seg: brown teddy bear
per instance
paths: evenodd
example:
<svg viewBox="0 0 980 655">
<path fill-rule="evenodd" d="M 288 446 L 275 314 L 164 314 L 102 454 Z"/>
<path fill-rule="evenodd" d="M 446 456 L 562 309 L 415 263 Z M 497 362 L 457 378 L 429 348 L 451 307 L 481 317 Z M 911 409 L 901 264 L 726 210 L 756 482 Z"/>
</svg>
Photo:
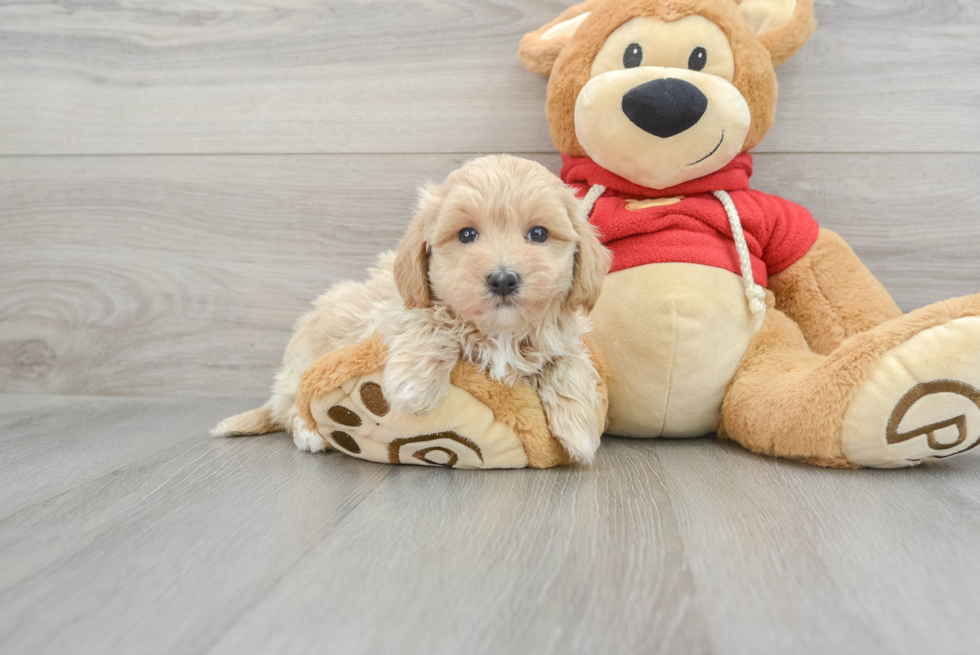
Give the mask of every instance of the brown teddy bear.
<svg viewBox="0 0 980 655">
<path fill-rule="evenodd" d="M 550 76 L 546 105 L 553 141 L 564 157 L 563 179 L 578 190 L 615 261 L 594 314 L 596 342 L 609 364 L 609 433 L 635 437 L 685 437 L 717 432 L 756 452 L 834 467 L 900 467 L 963 453 L 980 444 L 980 295 L 948 300 L 905 315 L 838 234 L 821 229 L 803 207 L 749 188 L 753 149 L 773 125 L 777 95 L 775 67 L 797 53 L 816 27 L 810 0 L 586 0 L 522 40 L 518 57 L 530 71 Z"/>
</svg>

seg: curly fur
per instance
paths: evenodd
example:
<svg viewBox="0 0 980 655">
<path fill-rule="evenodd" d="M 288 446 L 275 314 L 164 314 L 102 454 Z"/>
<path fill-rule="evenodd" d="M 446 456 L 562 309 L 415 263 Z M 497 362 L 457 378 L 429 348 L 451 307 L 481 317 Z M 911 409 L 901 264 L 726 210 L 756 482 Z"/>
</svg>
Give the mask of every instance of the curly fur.
<svg viewBox="0 0 980 655">
<path fill-rule="evenodd" d="M 449 389 L 451 373 L 461 358 L 508 386 L 525 380 L 539 393 L 552 432 L 575 461 L 590 462 L 598 445 L 600 400 L 595 391 L 599 377 L 582 337 L 590 328 L 585 313 L 596 303 L 611 260 L 587 222 L 573 193 L 541 165 L 517 157 L 493 156 L 476 159 L 450 175 L 444 184 L 422 189 L 418 210 L 397 251 L 382 254 L 366 283 L 338 283 L 314 302 L 314 310 L 300 319 L 284 356 L 264 421 L 251 417 L 250 425 L 275 426 L 292 431 L 298 447 L 311 451 L 309 427 L 297 400 L 304 372 L 322 355 L 379 336 L 388 351 L 381 390 L 395 413 L 424 413 L 435 408 Z M 495 297 L 487 288 L 487 276 L 502 268 L 514 271 L 522 278 L 519 291 L 511 297 Z M 540 225 L 548 229 L 550 237 L 545 243 L 531 243 L 527 237 L 529 228 Z M 457 237 L 463 227 L 475 227 L 480 235 L 476 242 L 464 245 Z M 237 433 L 235 419 L 227 420 L 221 433 Z"/>
</svg>

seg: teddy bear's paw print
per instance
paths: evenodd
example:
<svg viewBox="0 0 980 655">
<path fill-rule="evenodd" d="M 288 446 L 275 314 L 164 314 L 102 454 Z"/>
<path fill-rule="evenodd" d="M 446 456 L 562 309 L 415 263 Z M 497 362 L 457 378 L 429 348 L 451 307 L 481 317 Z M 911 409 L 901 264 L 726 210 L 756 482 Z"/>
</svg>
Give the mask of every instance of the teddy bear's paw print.
<svg viewBox="0 0 980 655">
<path fill-rule="evenodd" d="M 916 332 L 906 341 L 885 352 L 867 378 L 856 391 L 845 414 L 842 429 L 842 448 L 847 459 L 859 465 L 886 468 L 912 466 L 926 461 L 943 459 L 973 450 L 980 444 L 980 350 L 975 345 L 980 342 L 980 316 L 965 316 Z"/>
<path fill-rule="evenodd" d="M 335 444 L 338 449 L 345 451 L 351 454 L 357 455 L 361 453 L 361 448 L 355 439 L 348 433 L 338 430 L 330 433 L 330 439 Z"/>
<path fill-rule="evenodd" d="M 382 394 L 380 385 L 374 382 L 365 382 L 359 386 L 357 392 L 364 410 L 355 403 L 353 408 L 338 403 L 328 408 L 326 416 L 336 429 L 324 435 L 328 442 L 339 450 L 354 455 L 361 455 L 363 451 L 359 441 L 370 438 L 370 433 L 375 432 L 379 425 L 378 421 L 390 413 L 390 405 Z"/>
<path fill-rule="evenodd" d="M 449 467 L 463 466 L 467 468 L 483 468 L 484 463 L 482 451 L 477 444 L 453 431 L 447 431 L 408 438 L 398 439 L 389 444 L 389 461 L 394 464 L 405 463 L 420 463 L 425 465 Z M 413 462 L 407 458 L 418 460 Z"/>
<path fill-rule="evenodd" d="M 439 429 L 446 427 L 426 417 L 402 416 L 392 413 L 390 403 L 385 397 L 378 382 L 363 379 L 359 382 L 338 392 L 328 402 L 319 406 L 318 429 L 323 442 L 340 451 L 359 458 L 382 462 L 454 468 L 481 468 L 485 466 L 483 452 L 477 443 L 453 430 Z M 406 433 L 418 436 L 402 437 Z"/>
<path fill-rule="evenodd" d="M 380 385 L 374 382 L 368 382 L 361 385 L 359 391 L 359 395 L 363 404 L 371 413 L 380 418 L 386 416 L 390 410 L 390 405 L 383 395 Z"/>
<path fill-rule="evenodd" d="M 980 444 L 980 390 L 970 384 L 954 380 L 935 380 L 918 384 L 903 396 L 892 412 L 886 430 L 886 440 L 888 444 L 899 444 L 924 437 L 922 458 L 943 458 L 969 450 Z"/>
</svg>

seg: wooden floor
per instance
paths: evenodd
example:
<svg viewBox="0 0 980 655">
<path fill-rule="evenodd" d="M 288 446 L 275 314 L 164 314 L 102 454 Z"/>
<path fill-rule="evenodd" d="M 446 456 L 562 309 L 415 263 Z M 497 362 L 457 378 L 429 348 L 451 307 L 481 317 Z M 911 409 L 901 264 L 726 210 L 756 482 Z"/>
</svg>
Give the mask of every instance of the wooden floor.
<svg viewBox="0 0 980 655">
<path fill-rule="evenodd" d="M 829 653 L 976 653 L 980 645 L 976 608 L 980 606 L 980 458 L 967 457 L 904 471 L 829 471 L 765 459 L 712 439 L 655 442 L 608 438 L 593 468 L 480 472 L 369 464 L 337 453 L 300 454 L 285 435 L 236 439 L 208 438 L 205 428 L 249 401 L 6 396 L 0 402 L 0 652 L 38 655 L 74 653 L 365 653 L 556 653 Z"/>
<path fill-rule="evenodd" d="M 653 442 L 606 439 L 594 467 L 536 471 L 463 472 L 374 465 L 335 454 L 301 455 L 284 435 L 230 441 L 206 436 L 215 421 L 261 401 L 294 321 L 320 291 L 341 278 L 359 278 L 378 252 L 394 245 L 408 223 L 415 187 L 486 151 L 523 154 L 558 170 L 544 115 L 545 81 L 523 70 L 514 57 L 520 37 L 556 16 L 571 0 L 211 0 L 207 2 L 0 0 L 0 654 L 372 653 L 633 654 L 980 653 L 980 455 L 906 471 L 829 471 L 766 459 L 711 439 Z M 841 233 L 906 310 L 980 288 L 980 1 L 963 0 L 816 0 L 820 29 L 799 55 L 781 69 L 777 124 L 757 151 L 754 187 L 805 204 L 822 224 Z"/>
</svg>

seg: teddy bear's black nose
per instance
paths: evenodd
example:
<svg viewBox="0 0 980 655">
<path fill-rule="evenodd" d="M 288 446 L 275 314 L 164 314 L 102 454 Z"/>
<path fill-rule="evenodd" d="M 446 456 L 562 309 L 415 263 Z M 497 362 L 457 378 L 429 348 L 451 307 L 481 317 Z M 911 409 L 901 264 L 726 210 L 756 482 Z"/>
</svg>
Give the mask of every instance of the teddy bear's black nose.
<svg viewBox="0 0 980 655">
<path fill-rule="evenodd" d="M 632 89 L 625 94 L 622 101 L 622 109 L 631 122 L 647 132 L 661 138 L 667 138 L 681 133 L 696 125 L 705 112 L 708 104 L 707 97 L 693 84 L 679 79 L 667 78 L 647 82 Z"/>
</svg>

